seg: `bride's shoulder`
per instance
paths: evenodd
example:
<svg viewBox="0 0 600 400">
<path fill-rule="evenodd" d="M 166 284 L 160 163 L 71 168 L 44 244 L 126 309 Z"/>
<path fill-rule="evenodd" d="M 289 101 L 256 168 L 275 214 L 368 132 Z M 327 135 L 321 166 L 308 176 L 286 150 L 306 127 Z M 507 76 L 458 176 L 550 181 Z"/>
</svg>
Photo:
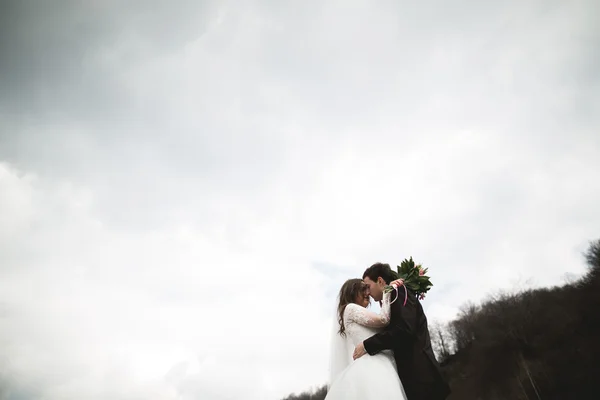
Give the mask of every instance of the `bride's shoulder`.
<svg viewBox="0 0 600 400">
<path fill-rule="evenodd" d="M 348 322 L 348 323 L 352 321 L 360 320 L 363 314 L 364 307 L 354 303 L 349 303 L 346 307 L 344 311 L 343 316 L 344 320 Z"/>
<path fill-rule="evenodd" d="M 352 312 L 358 310 L 358 309 L 363 308 L 357 304 L 353 303 L 348 303 L 345 308 L 344 313 Z"/>
</svg>

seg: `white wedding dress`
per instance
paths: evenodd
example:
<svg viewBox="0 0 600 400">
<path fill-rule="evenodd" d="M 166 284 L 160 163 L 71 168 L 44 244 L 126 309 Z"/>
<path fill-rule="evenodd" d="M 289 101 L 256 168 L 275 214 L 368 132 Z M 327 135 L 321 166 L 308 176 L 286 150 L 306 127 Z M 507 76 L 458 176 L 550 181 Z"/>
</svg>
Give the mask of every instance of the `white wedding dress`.
<svg viewBox="0 0 600 400">
<path fill-rule="evenodd" d="M 384 399 L 395 400 L 407 400 L 400 380 L 397 374 L 395 361 L 391 350 L 383 351 L 373 356 L 366 354 L 354 361 L 351 359 L 355 346 L 380 331 L 389 323 L 390 315 L 390 294 L 384 294 L 380 315 L 375 313 L 363 307 L 353 303 L 347 305 L 343 315 L 346 337 L 342 337 L 338 332 L 339 325 L 334 317 L 334 331 L 332 341 L 332 353 L 330 369 L 330 382 L 327 395 L 325 400 L 380 400 Z"/>
</svg>

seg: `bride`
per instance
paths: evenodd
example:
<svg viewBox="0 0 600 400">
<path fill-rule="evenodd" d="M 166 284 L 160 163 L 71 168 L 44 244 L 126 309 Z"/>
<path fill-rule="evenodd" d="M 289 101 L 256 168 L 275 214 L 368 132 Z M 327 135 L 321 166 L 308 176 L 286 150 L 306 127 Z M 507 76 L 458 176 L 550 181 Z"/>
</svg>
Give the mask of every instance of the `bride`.
<svg viewBox="0 0 600 400">
<path fill-rule="evenodd" d="M 391 350 L 386 350 L 372 356 L 361 357 L 353 362 L 352 353 L 356 345 L 380 331 L 390 322 L 390 293 L 384 294 L 380 314 L 369 311 L 367 307 L 370 303 L 368 286 L 360 279 L 349 279 L 342 286 L 339 293 L 339 299 L 332 337 L 332 347 L 329 388 L 325 400 L 380 400 L 384 398 L 406 400 L 406 396 L 401 382 L 398 376 L 395 362 Z"/>
</svg>

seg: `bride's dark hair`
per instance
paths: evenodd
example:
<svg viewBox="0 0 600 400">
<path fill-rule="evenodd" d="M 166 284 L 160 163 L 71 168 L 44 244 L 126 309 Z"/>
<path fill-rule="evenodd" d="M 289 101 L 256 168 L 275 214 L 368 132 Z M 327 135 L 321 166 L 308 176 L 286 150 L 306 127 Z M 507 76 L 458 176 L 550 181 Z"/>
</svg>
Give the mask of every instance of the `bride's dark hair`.
<svg viewBox="0 0 600 400">
<path fill-rule="evenodd" d="M 351 303 L 355 303 L 356 299 L 358 295 L 366 296 L 366 294 L 368 287 L 361 279 L 348 279 L 342 286 L 339 293 L 338 316 L 338 320 L 340 327 L 338 332 L 340 335 L 345 337 L 345 326 L 343 321 L 343 317 L 344 311 L 347 305 Z"/>
</svg>

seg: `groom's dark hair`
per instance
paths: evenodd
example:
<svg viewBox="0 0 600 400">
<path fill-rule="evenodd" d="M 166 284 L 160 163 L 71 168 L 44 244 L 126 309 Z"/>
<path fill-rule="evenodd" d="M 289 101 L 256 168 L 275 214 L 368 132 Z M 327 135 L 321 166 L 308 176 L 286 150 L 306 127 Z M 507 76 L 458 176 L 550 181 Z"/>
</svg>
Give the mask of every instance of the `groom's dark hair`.
<svg viewBox="0 0 600 400">
<path fill-rule="evenodd" d="M 375 282 L 380 276 L 384 280 L 387 285 L 396 279 L 397 277 L 391 268 L 389 264 L 382 263 L 378 262 L 367 268 L 363 274 L 363 279 L 366 277 Z"/>
</svg>

